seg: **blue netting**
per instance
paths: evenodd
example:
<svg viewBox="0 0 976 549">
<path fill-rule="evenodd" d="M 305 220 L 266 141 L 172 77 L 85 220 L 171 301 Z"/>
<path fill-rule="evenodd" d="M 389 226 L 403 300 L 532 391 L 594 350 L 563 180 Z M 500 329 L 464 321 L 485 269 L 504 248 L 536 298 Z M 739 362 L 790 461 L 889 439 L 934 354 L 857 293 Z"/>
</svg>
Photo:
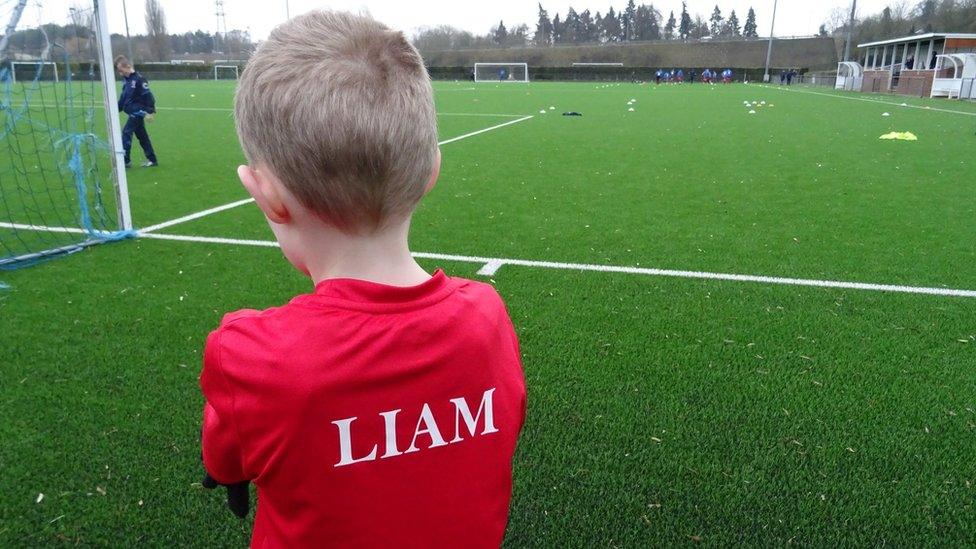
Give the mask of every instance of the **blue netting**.
<svg viewBox="0 0 976 549">
<path fill-rule="evenodd" d="M 64 23 L 8 24 L 7 28 L 17 28 L 4 36 L 5 51 L 0 51 L 0 214 L 0 269 L 18 268 L 81 249 L 92 244 L 134 236 L 134 231 L 119 231 L 112 162 L 112 151 L 108 141 L 97 61 L 98 51 L 93 11 L 73 9 Z M 16 15 L 17 2 L 9 2 L 11 17 Z"/>
</svg>

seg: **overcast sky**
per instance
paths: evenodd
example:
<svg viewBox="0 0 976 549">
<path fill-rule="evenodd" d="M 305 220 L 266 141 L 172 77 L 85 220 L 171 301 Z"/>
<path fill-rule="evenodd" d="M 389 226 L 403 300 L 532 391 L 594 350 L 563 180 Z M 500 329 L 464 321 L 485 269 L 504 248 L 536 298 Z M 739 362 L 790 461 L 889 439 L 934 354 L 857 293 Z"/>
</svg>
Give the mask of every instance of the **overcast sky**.
<svg viewBox="0 0 976 549">
<path fill-rule="evenodd" d="M 411 2 L 402 0 L 343 0 L 327 2 L 312 0 L 224 0 L 227 28 L 248 30 L 256 40 L 265 38 L 273 27 L 286 19 L 286 3 L 292 16 L 317 8 L 328 8 L 353 11 L 367 11 L 382 22 L 411 34 L 421 27 L 445 24 L 483 34 L 502 19 L 508 27 L 523 22 L 534 28 L 537 17 L 537 2 L 533 0 L 496 0 L 486 1 L 432 0 Z M 813 35 L 836 7 L 850 10 L 850 0 L 779 0 L 775 32 L 776 36 Z M 214 0 L 161 0 L 167 19 L 169 33 L 201 29 L 213 32 L 216 28 L 217 20 Z M 760 35 L 768 35 L 773 9 L 773 0 L 688 0 L 688 8 L 693 17 L 697 13 L 707 19 L 717 3 L 726 17 L 733 9 L 743 24 L 750 5 L 756 10 Z M 557 12 L 563 16 L 571 5 L 579 12 L 587 8 L 605 13 L 611 5 L 618 11 L 626 5 L 626 0 L 544 0 L 542 4 L 552 18 Z M 140 34 L 145 31 L 144 14 L 144 0 L 125 0 L 131 34 Z M 113 32 L 124 33 L 123 0 L 106 0 Z M 858 0 L 858 13 L 865 14 L 879 12 L 887 5 L 893 5 L 902 0 Z M 45 11 L 65 11 L 68 5 L 87 5 L 91 0 L 44 0 Z M 657 0 L 652 3 L 666 16 L 673 9 L 680 16 L 681 0 Z"/>
</svg>

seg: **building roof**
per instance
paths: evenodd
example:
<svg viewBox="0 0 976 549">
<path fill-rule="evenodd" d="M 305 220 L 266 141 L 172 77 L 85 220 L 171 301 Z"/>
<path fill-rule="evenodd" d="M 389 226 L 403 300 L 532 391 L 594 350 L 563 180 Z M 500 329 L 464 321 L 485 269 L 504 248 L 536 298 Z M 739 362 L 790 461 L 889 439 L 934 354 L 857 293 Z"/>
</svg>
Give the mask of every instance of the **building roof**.
<svg viewBox="0 0 976 549">
<path fill-rule="evenodd" d="M 861 44 L 856 47 L 860 48 L 905 43 L 913 43 L 921 40 L 940 39 L 976 39 L 976 34 L 968 33 L 927 33 L 923 34 L 919 34 L 898 38 Z"/>
</svg>

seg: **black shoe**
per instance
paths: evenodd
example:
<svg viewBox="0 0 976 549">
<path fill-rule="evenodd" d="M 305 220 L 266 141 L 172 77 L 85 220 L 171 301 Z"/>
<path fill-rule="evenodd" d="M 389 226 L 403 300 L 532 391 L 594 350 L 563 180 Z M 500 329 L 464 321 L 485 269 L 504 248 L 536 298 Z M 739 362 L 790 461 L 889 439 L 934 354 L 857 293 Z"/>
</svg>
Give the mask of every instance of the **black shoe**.
<svg viewBox="0 0 976 549">
<path fill-rule="evenodd" d="M 124 163 L 124 168 L 128 169 L 129 168 L 133 167 L 132 166 L 131 162 L 128 162 Z"/>
</svg>

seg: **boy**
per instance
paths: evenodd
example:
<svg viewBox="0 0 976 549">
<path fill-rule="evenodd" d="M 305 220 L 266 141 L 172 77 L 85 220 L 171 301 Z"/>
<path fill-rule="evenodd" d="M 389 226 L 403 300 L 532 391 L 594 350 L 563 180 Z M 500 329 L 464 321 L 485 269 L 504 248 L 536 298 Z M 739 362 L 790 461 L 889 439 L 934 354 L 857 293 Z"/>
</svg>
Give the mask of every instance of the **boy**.
<svg viewBox="0 0 976 549">
<path fill-rule="evenodd" d="M 239 83 L 234 105 L 237 130 L 249 165 L 237 169 L 241 181 L 267 219 L 288 261 L 315 283 L 314 291 L 278 308 L 232 312 L 207 339 L 201 385 L 205 398 L 202 451 L 208 487 L 220 482 L 246 498 L 240 483 L 255 482 L 259 501 L 252 537 L 252 547 L 397 546 L 449 546 L 498 547 L 505 531 L 512 486 L 512 459 L 525 412 L 525 388 L 516 335 L 501 299 L 490 285 L 426 272 L 413 260 L 406 241 L 412 211 L 437 180 L 440 163 L 432 89 L 419 52 L 402 35 L 367 17 L 318 10 L 295 18 L 276 28 L 253 55 Z"/>
<path fill-rule="evenodd" d="M 122 139 L 125 167 L 131 167 L 131 150 L 133 133 L 137 137 L 146 157 L 146 162 L 141 167 L 154 167 L 158 165 L 156 156 L 149 136 L 145 126 L 147 120 L 151 121 L 155 111 L 155 99 L 149 88 L 149 81 L 136 71 L 129 60 L 124 56 L 115 57 L 115 65 L 117 72 L 124 78 L 121 96 L 118 102 L 118 110 L 128 115 L 128 119 L 122 131 Z"/>
</svg>

